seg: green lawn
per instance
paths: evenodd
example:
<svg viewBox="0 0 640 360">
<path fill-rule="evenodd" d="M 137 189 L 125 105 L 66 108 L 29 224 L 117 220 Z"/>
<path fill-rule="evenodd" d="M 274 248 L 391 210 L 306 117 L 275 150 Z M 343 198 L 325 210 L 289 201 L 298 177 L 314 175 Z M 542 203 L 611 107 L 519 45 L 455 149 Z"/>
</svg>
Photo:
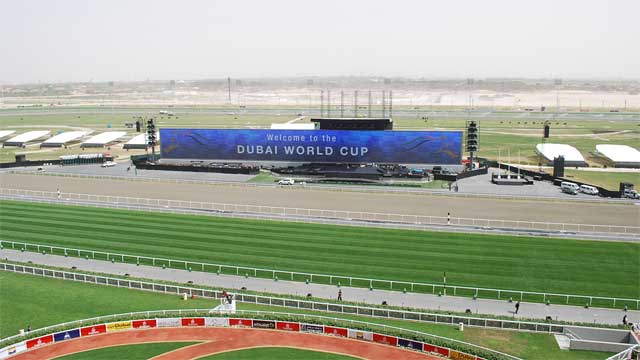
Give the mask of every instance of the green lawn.
<svg viewBox="0 0 640 360">
<path fill-rule="evenodd" d="M 196 308 L 206 309 L 214 307 L 218 302 L 210 300 L 198 299 L 183 301 L 178 296 L 75 282 L 0 271 L 0 338 L 11 336 L 29 324 L 35 329 L 68 321 L 110 314 L 149 310 Z M 496 330 L 484 330 L 479 328 L 467 327 L 463 333 L 451 326 L 337 314 L 267 306 L 250 304 L 238 304 L 239 310 L 270 311 L 322 315 L 395 326 L 461 340 L 519 356 L 526 359 L 555 360 L 601 359 L 605 357 L 604 353 L 564 351 L 559 350 L 552 335 Z"/>
<path fill-rule="evenodd" d="M 233 219 L 217 217 L 179 215 L 96 208 L 50 205 L 2 200 L 0 204 L 0 230 L 3 240 L 8 240 L 141 255 L 277 269 L 407 281 L 440 283 L 446 270 L 448 285 L 468 285 L 495 288 L 636 298 L 640 297 L 640 243 L 582 241 L 576 240 L 395 230 Z M 305 281 L 302 276 L 295 280 Z M 374 283 L 375 288 L 383 285 Z M 358 285 L 368 286 L 368 282 Z"/>
<path fill-rule="evenodd" d="M 162 343 L 153 343 L 128 345 L 109 347 L 72 354 L 55 358 L 58 360 L 85 360 L 83 359 L 100 360 L 125 359 L 130 360 L 146 360 L 158 355 L 197 343 L 193 342 L 164 342 Z"/>
<path fill-rule="evenodd" d="M 266 348 L 257 348 L 234 351 L 212 355 L 200 358 L 200 360 L 270 360 L 274 359 L 283 360 L 296 360 L 300 359 L 311 360 L 339 360 L 356 359 L 354 357 L 329 353 L 291 348 L 275 347 L 270 347 Z"/>
</svg>

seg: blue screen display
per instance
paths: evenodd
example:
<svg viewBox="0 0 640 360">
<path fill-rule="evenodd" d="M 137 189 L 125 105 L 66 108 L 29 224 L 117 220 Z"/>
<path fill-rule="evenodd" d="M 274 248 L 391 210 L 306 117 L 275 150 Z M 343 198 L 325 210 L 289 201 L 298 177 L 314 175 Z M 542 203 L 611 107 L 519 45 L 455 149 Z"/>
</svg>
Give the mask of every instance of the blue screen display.
<svg viewBox="0 0 640 360">
<path fill-rule="evenodd" d="M 452 164 L 461 164 L 462 131 L 361 131 L 327 130 L 209 129 L 160 129 L 162 159 L 187 159 L 245 161 L 277 161 L 300 162 L 351 163 Z"/>
</svg>

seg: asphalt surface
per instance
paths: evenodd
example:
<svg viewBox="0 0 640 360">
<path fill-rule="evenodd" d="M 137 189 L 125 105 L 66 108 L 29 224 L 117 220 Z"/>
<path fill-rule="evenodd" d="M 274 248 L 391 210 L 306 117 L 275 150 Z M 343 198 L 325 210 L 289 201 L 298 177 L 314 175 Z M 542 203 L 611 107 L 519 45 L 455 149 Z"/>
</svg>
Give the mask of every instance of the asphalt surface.
<svg viewBox="0 0 640 360">
<path fill-rule="evenodd" d="M 554 304 L 550 305 L 535 303 L 521 303 L 518 314 L 514 313 L 514 304 L 507 301 L 480 299 L 474 300 L 470 298 L 411 293 L 404 294 L 396 291 L 374 290 L 341 286 L 343 300 L 380 305 L 384 300 L 390 305 L 426 309 L 463 312 L 469 308 L 473 313 L 506 316 L 510 316 L 514 319 L 523 318 L 545 319 L 548 315 L 557 320 L 590 323 L 603 323 L 616 325 L 621 323 L 622 317 L 626 314 L 631 322 L 640 322 L 640 311 L 625 311 L 612 309 L 590 308 Z M 244 286 L 249 290 L 280 294 L 304 296 L 309 293 L 318 298 L 337 299 L 338 286 L 310 284 L 280 280 L 274 281 L 269 279 L 245 278 L 241 276 L 217 275 L 212 273 L 190 272 L 183 270 L 161 268 L 141 265 L 116 263 L 87 259 L 42 254 L 6 249 L 1 249 L 0 257 L 14 261 L 27 262 L 70 269 L 75 266 L 80 270 L 118 275 L 129 274 L 134 277 L 183 283 L 190 281 L 197 285 L 213 286 L 228 289 L 239 289 Z"/>
<path fill-rule="evenodd" d="M 55 191 L 59 189 L 63 192 L 164 199 L 295 208 L 324 209 L 343 211 L 385 213 L 410 215 L 439 216 L 443 217 L 450 213 L 452 218 L 495 219 L 563 223 L 633 226 L 639 226 L 640 206 L 629 202 L 612 203 L 586 202 L 577 204 L 572 202 L 524 200 L 501 200 L 489 198 L 466 198 L 454 196 L 435 196 L 430 194 L 361 192 L 343 192 L 314 188 L 266 186 L 249 187 L 230 184 L 207 184 L 175 183 L 143 181 L 130 181 L 15 174 L 3 172 L 0 175 L 0 186 L 4 188 Z"/>
</svg>

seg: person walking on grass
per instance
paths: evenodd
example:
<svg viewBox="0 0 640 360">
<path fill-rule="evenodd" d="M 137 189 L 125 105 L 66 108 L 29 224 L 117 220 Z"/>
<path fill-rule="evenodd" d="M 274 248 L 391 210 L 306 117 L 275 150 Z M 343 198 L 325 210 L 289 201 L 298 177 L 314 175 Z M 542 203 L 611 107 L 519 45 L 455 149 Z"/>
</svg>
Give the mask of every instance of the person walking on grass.
<svg viewBox="0 0 640 360">
<path fill-rule="evenodd" d="M 519 309 L 520 305 L 520 303 L 518 300 L 515 305 L 515 314 L 518 314 Z"/>
</svg>

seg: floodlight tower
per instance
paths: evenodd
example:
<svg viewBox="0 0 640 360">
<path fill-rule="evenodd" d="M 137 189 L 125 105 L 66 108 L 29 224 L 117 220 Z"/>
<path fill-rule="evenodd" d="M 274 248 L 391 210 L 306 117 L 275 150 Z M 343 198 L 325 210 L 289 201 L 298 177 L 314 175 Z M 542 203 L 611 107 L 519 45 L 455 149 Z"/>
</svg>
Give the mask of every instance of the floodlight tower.
<svg viewBox="0 0 640 360">
<path fill-rule="evenodd" d="M 156 144 L 157 146 L 156 131 L 156 127 L 154 123 L 154 119 L 150 118 L 147 122 L 147 142 L 150 147 L 151 147 L 152 153 L 151 158 L 151 162 L 155 162 L 156 160 L 155 149 Z"/>
</svg>

